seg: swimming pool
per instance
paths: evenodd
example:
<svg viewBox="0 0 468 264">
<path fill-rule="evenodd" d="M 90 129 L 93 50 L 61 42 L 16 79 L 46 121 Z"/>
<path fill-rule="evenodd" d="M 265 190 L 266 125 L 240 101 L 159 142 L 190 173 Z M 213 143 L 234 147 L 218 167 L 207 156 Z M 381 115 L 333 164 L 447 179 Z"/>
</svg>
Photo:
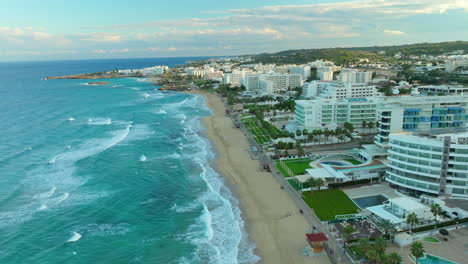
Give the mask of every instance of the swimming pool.
<svg viewBox="0 0 468 264">
<path fill-rule="evenodd" d="M 347 166 L 349 165 L 341 162 L 335 161 L 325 161 L 321 162 L 321 163 L 329 165 L 342 166 Z"/>
<path fill-rule="evenodd" d="M 441 258 L 437 256 L 426 254 L 427 255 L 423 258 L 419 258 L 418 261 L 421 264 L 459 264 L 455 262 L 454 262 Z"/>
<path fill-rule="evenodd" d="M 361 209 L 364 209 L 368 207 L 384 204 L 383 203 L 388 200 L 387 197 L 384 196 L 379 194 L 380 195 L 376 195 L 363 197 L 352 199 Z"/>
</svg>

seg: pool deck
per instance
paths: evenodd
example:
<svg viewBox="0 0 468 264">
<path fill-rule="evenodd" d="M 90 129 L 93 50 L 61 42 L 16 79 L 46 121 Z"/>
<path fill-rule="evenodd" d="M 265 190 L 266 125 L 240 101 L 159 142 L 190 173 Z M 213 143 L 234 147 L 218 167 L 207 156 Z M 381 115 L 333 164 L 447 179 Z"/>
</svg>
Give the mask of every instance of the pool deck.
<svg viewBox="0 0 468 264">
<path fill-rule="evenodd" d="M 431 235 L 441 241 L 437 243 L 431 242 L 423 242 L 423 246 L 428 254 L 437 256 L 460 264 L 467 263 L 468 255 L 468 229 L 464 228 L 456 230 L 450 231 L 447 242 L 443 241 L 443 237 L 439 234 Z M 414 263 L 409 256 L 410 252 L 410 246 L 406 246 L 401 249 L 395 245 L 389 247 L 388 252 L 395 252 L 399 253 L 402 257 L 405 264 L 414 264 Z"/>
<path fill-rule="evenodd" d="M 385 182 L 381 183 L 375 184 L 369 184 L 362 186 L 355 188 L 357 187 L 351 187 L 343 188 L 342 190 L 352 199 L 369 196 L 380 195 L 386 196 L 386 197 L 390 199 L 393 198 L 401 197 L 395 190 L 389 187 L 389 183 Z"/>
</svg>

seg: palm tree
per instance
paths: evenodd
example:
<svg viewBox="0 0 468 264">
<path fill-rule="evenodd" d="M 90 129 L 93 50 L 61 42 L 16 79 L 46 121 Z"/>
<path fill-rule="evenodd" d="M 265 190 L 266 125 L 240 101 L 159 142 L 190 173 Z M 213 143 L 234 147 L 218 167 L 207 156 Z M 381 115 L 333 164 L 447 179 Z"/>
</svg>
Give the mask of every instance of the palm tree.
<svg viewBox="0 0 468 264">
<path fill-rule="evenodd" d="M 376 239 L 374 246 L 375 251 L 377 252 L 379 257 L 381 257 L 385 254 L 387 246 L 387 243 L 385 239 L 381 237 L 380 237 Z"/>
<path fill-rule="evenodd" d="M 394 252 L 393 252 L 391 253 L 387 256 L 387 258 L 385 264 L 399 264 L 402 262 L 402 258 L 398 253 Z"/>
<path fill-rule="evenodd" d="M 312 141 L 314 139 L 314 135 L 311 133 L 310 132 L 307 136 L 308 142 Z"/>
<path fill-rule="evenodd" d="M 379 223 L 379 227 L 384 231 L 384 235 L 387 239 L 391 239 L 397 232 L 396 225 L 390 221 L 385 219 L 380 222 Z"/>
<path fill-rule="evenodd" d="M 413 226 L 418 224 L 419 222 L 419 220 L 417 216 L 414 212 L 412 212 L 408 214 L 406 219 L 406 223 L 410 225 L 410 232 L 412 232 L 412 230 Z"/>
<path fill-rule="evenodd" d="M 314 178 L 311 178 L 307 180 L 307 182 L 309 185 L 311 189 L 311 194 L 313 190 L 312 188 L 316 186 L 316 183 Z"/>
<path fill-rule="evenodd" d="M 435 218 L 435 222 L 437 223 L 437 216 L 443 215 L 442 214 L 442 209 L 439 204 L 434 203 L 431 207 L 431 211 Z"/>
<path fill-rule="evenodd" d="M 363 130 L 363 134 L 367 125 L 367 121 L 363 120 L 361 124 Z"/>
<path fill-rule="evenodd" d="M 320 189 L 324 184 L 324 180 L 322 178 L 318 178 L 316 179 L 315 180 L 315 184 L 319 191 L 320 191 Z"/>
<path fill-rule="evenodd" d="M 359 239 L 358 243 L 358 247 L 361 251 L 361 252 L 365 253 L 370 247 L 369 243 L 369 239 L 365 238 L 361 238 L 363 239 Z"/>
<path fill-rule="evenodd" d="M 379 259 L 380 259 L 379 255 L 377 251 L 373 249 L 371 249 L 367 251 L 366 250 L 365 255 L 368 261 L 370 261 L 372 263 L 378 263 Z"/>
<path fill-rule="evenodd" d="M 367 126 L 368 126 L 369 129 L 368 133 L 372 133 L 372 130 L 375 125 L 375 123 L 373 122 L 368 122 Z"/>
<path fill-rule="evenodd" d="M 416 263 L 419 263 L 418 259 L 424 256 L 425 251 L 423 246 L 421 242 L 416 242 L 411 245 L 411 250 L 410 248 L 411 253 L 415 258 L 416 259 Z"/>
<path fill-rule="evenodd" d="M 343 231 L 343 235 L 346 241 L 349 242 L 349 238 L 350 240 L 351 235 L 355 230 L 353 226 L 349 225 L 348 225 L 344 227 Z"/>
</svg>

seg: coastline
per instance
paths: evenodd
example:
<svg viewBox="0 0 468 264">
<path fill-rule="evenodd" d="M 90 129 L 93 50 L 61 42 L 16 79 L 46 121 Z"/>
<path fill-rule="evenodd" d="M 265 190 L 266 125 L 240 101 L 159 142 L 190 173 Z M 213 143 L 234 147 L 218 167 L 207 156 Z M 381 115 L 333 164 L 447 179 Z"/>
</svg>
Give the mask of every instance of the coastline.
<svg viewBox="0 0 468 264">
<path fill-rule="evenodd" d="M 255 253 L 261 257 L 260 263 L 331 263 L 327 256 L 315 257 L 302 257 L 302 249 L 307 246 L 305 239 L 305 233 L 310 231 L 310 226 L 293 201 L 285 191 L 281 190 L 281 186 L 271 174 L 259 169 L 259 161 L 251 159 L 247 151 L 250 147 L 245 136 L 242 131 L 233 127 L 232 120 L 225 115 L 224 105 L 218 95 L 197 91 L 190 91 L 191 94 L 198 94 L 204 96 L 207 104 L 214 114 L 203 119 L 206 130 L 203 132 L 211 141 L 218 155 L 215 161 L 216 168 L 232 190 L 239 202 L 249 239 L 256 245 Z"/>
</svg>

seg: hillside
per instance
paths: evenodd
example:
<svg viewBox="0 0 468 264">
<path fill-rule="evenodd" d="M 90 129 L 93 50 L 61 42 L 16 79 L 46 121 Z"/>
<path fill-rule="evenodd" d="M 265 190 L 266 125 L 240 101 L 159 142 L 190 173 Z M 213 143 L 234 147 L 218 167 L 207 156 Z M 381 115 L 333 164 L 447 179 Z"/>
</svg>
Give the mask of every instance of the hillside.
<svg viewBox="0 0 468 264">
<path fill-rule="evenodd" d="M 432 55 L 438 55 L 459 50 L 463 50 L 468 53 L 468 41 L 456 41 L 452 42 L 430 43 L 425 43 L 391 46 L 357 47 L 345 48 L 308 49 L 294 50 L 290 50 L 273 53 L 265 53 L 251 56 L 255 62 L 268 63 L 305 63 L 319 59 L 330 60 L 339 65 L 346 64 L 357 60 L 363 58 L 375 59 L 376 60 L 382 59 L 386 56 L 392 56 L 400 51 L 404 55 L 419 55 L 423 54 Z M 385 55 L 378 54 L 379 51 L 385 51 Z"/>
</svg>

